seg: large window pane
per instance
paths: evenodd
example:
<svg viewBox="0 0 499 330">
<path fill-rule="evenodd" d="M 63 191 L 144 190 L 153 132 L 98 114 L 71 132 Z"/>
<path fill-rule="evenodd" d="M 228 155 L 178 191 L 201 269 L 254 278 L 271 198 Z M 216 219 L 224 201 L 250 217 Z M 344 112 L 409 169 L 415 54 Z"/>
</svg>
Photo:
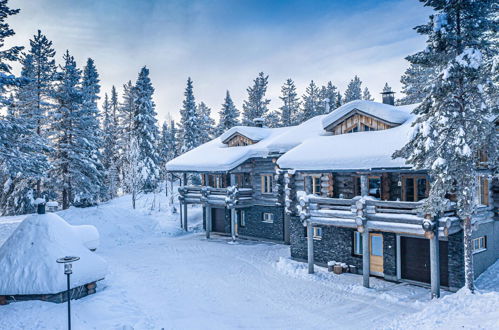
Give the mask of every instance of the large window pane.
<svg viewBox="0 0 499 330">
<path fill-rule="evenodd" d="M 414 179 L 412 178 L 406 178 L 405 181 L 405 200 L 408 201 L 414 201 Z"/>
<path fill-rule="evenodd" d="M 421 200 L 425 198 L 426 198 L 426 192 L 427 182 L 426 178 L 420 178 L 418 179 L 417 180 L 417 201 Z"/>
<path fill-rule="evenodd" d="M 371 236 L 371 255 L 376 256 L 382 256 L 383 254 L 382 237 L 380 236 L 373 236 L 375 235 Z"/>
</svg>

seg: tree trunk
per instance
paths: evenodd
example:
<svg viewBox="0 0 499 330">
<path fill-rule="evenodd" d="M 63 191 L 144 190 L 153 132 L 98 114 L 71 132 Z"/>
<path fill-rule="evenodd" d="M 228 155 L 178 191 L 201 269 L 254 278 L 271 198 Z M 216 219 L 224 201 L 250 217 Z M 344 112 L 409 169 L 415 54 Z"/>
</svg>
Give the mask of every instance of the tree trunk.
<svg viewBox="0 0 499 330">
<path fill-rule="evenodd" d="M 134 188 L 132 191 L 132 204 L 134 210 L 136 206 L 136 193 Z"/>
<path fill-rule="evenodd" d="M 463 237 L 464 249 L 464 261 L 465 283 L 465 287 L 469 289 L 474 294 L 474 274 L 473 265 L 472 242 L 472 238 L 471 217 L 467 216 L 464 220 L 464 233 Z"/>
</svg>

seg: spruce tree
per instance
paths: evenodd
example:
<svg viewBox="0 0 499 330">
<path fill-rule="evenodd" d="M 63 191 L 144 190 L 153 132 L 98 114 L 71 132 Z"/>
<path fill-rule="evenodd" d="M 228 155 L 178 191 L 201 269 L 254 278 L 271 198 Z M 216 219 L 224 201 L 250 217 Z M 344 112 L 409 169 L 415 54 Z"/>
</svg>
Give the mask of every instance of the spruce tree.
<svg viewBox="0 0 499 330">
<path fill-rule="evenodd" d="M 195 101 L 195 98 L 193 92 L 193 83 L 190 76 L 187 81 L 187 86 L 184 95 L 185 97 L 182 108 L 180 111 L 181 117 L 179 135 L 180 136 L 179 141 L 181 148 L 180 152 L 184 153 L 191 150 L 200 145 L 200 120 Z"/>
<path fill-rule="evenodd" d="M 295 84 L 292 79 L 287 79 L 283 86 L 281 88 L 281 94 L 280 98 L 283 104 L 280 108 L 278 114 L 280 118 L 280 124 L 283 126 L 292 126 L 297 120 L 297 116 L 300 111 L 300 102 L 297 93 Z"/>
<path fill-rule="evenodd" d="M 52 94 L 56 71 L 55 56 L 55 51 L 52 46 L 52 42 L 38 30 L 36 35 L 30 40 L 30 48 L 28 54 L 32 59 L 34 73 L 33 80 L 34 94 L 33 96 L 36 102 L 35 106 L 32 110 L 31 116 L 36 122 L 37 127 L 36 130 L 39 135 L 43 135 L 43 128 L 47 127 L 46 117 L 52 106 Z"/>
<path fill-rule="evenodd" d="M 362 82 L 358 76 L 355 76 L 349 83 L 345 92 L 344 99 L 344 103 L 347 103 L 351 101 L 357 100 L 361 100 L 362 98 L 362 93 L 361 86 Z"/>
<path fill-rule="evenodd" d="M 103 191 L 104 199 L 108 200 L 116 197 L 119 185 L 119 181 L 117 163 L 117 129 L 115 119 L 113 115 L 113 102 L 109 100 L 108 94 L 106 92 L 102 108 L 103 112 L 103 121 L 102 126 L 103 138 L 103 165 L 105 169 L 105 183 Z M 115 90 L 113 85 L 112 94 Z M 117 100 L 115 100 L 116 104 Z"/>
<path fill-rule="evenodd" d="M 207 142 L 213 139 L 215 128 L 215 121 L 211 117 L 211 110 L 203 101 L 198 105 L 197 109 L 200 122 L 199 124 L 200 130 L 199 143 L 202 144 Z"/>
<path fill-rule="evenodd" d="M 73 189 L 75 185 L 74 181 L 75 177 L 80 177 L 80 163 L 85 162 L 85 158 L 82 155 L 82 151 L 78 149 L 75 140 L 79 132 L 77 131 L 80 109 L 82 105 L 82 92 L 80 86 L 81 71 L 77 67 L 73 57 L 67 52 L 63 56 L 64 64 L 59 72 L 53 96 L 56 103 L 52 113 L 52 119 L 50 124 L 51 138 L 55 149 L 51 158 L 52 167 L 50 172 L 51 186 L 54 191 L 59 191 L 63 209 L 67 209 L 73 201 L 74 194 Z"/>
<path fill-rule="evenodd" d="M 129 145 L 133 126 L 134 114 L 134 87 L 131 81 L 129 81 L 123 85 L 122 103 L 118 106 L 117 123 L 117 136 L 118 134 L 117 142 L 119 151 L 117 165 L 119 172 L 120 180 L 122 180 L 124 176 L 123 170 L 126 164 L 126 159 L 125 152 Z M 121 188 L 125 189 L 124 192 L 126 192 L 126 185 L 120 184 Z M 113 96 L 110 101 L 113 102 Z"/>
<path fill-rule="evenodd" d="M 143 173 L 143 185 L 142 190 L 147 193 L 155 190 L 158 186 L 160 178 L 159 167 L 159 157 L 157 153 L 156 143 L 159 141 L 159 131 L 156 118 L 155 105 L 152 99 L 154 91 L 149 75 L 149 69 L 143 67 L 140 72 L 134 88 L 134 101 L 133 134 L 137 141 L 139 149 L 139 158 L 141 169 Z"/>
<path fill-rule="evenodd" d="M 244 101 L 243 106 L 243 117 L 242 124 L 248 126 L 254 126 L 254 119 L 259 118 L 264 118 L 268 110 L 268 104 L 270 103 L 270 99 L 265 98 L 268 82 L 268 74 L 267 76 L 262 72 L 260 72 L 257 78 L 255 78 L 253 85 L 247 88 L 248 95 L 248 99 Z"/>
<path fill-rule="evenodd" d="M 235 106 L 231 98 L 229 91 L 227 90 L 224 102 L 220 111 L 219 112 L 219 123 L 217 127 L 217 136 L 223 133 L 229 129 L 235 126 L 239 125 L 239 115 L 240 115 L 239 111 Z"/>
<path fill-rule="evenodd" d="M 303 101 L 302 106 L 302 110 L 300 118 L 300 122 L 305 121 L 319 114 L 320 101 L 319 97 L 320 91 L 316 84 L 312 80 L 306 89 L 306 93 L 302 97 Z"/>
<path fill-rule="evenodd" d="M 282 127 L 279 114 L 275 111 L 271 111 L 267 113 L 264 118 L 264 123 L 266 127 L 274 128 L 281 127 Z"/>
<path fill-rule="evenodd" d="M 374 99 L 371 95 L 367 87 L 365 87 L 363 92 L 362 99 L 365 100 L 370 101 L 374 101 Z"/>
<path fill-rule="evenodd" d="M 416 28 L 417 32 L 427 36 L 427 47 L 422 51 L 408 57 L 411 63 L 421 65 L 436 73 L 430 80 L 431 84 L 421 104 L 414 111 L 419 116 L 415 124 L 415 132 L 409 142 L 394 155 L 403 157 L 417 169 L 428 169 L 432 179 L 429 196 L 425 204 L 425 211 L 433 216 L 437 216 L 445 210 L 447 204 L 446 195 L 454 194 L 457 205 L 457 214 L 463 220 L 465 281 L 468 289 L 473 291 L 474 287 L 472 243 L 472 216 L 476 208 L 477 180 L 477 154 L 481 151 L 487 151 L 490 169 L 497 171 L 497 138 L 494 125 L 489 118 L 497 116 L 497 104 L 491 105 L 486 93 L 490 93 L 498 86 L 493 86 L 491 68 L 486 65 L 485 58 L 495 51 L 484 36 L 495 27 L 490 18 L 496 0 L 466 1 L 427 0 L 423 3 L 435 10 L 428 23 Z"/>
<path fill-rule="evenodd" d="M 176 127 L 175 122 L 174 120 L 171 120 L 170 126 L 169 128 L 170 132 L 168 142 L 168 149 L 169 153 L 168 160 L 170 160 L 180 155 L 179 150 L 177 138 L 178 136 L 178 131 Z"/>
<path fill-rule="evenodd" d="M 323 100 L 323 104 L 324 104 L 322 107 L 321 114 L 326 114 L 332 111 L 337 108 L 338 97 L 339 93 L 337 90 L 336 86 L 333 85 L 331 81 L 329 81 L 326 86 L 321 89 L 321 99 Z"/>
<path fill-rule="evenodd" d="M 398 104 L 402 105 L 413 104 L 422 102 L 427 94 L 427 90 L 430 86 L 430 82 L 433 78 L 433 74 L 432 69 L 419 64 L 411 63 L 409 67 L 401 78 L 402 87 L 402 91 L 405 96 L 399 100 L 398 99 Z"/>
</svg>

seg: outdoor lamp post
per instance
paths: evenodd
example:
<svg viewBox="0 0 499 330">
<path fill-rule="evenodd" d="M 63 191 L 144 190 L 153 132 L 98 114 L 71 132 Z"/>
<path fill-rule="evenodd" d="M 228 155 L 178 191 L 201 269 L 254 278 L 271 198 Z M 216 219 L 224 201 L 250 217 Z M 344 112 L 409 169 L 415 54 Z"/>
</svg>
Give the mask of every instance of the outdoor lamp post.
<svg viewBox="0 0 499 330">
<path fill-rule="evenodd" d="M 80 258 L 76 256 L 65 256 L 67 257 L 60 258 L 55 261 L 58 263 L 64 264 L 64 272 L 67 276 L 67 287 L 68 317 L 68 330 L 71 330 L 70 300 L 70 276 L 72 273 L 72 263 L 78 261 Z"/>
</svg>

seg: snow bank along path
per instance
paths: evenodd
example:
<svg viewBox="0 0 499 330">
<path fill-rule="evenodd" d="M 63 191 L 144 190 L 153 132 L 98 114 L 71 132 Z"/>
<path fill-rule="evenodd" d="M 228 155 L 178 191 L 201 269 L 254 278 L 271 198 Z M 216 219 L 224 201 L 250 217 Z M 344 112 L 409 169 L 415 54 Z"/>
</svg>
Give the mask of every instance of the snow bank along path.
<svg viewBox="0 0 499 330">
<path fill-rule="evenodd" d="M 97 252 L 109 261 L 109 273 L 97 293 L 74 302 L 72 310 L 74 329 L 208 329 L 305 329 L 402 328 L 411 324 L 400 323 L 412 316 L 418 316 L 413 325 L 420 325 L 419 317 L 426 317 L 435 311 L 430 309 L 437 304 L 428 303 L 429 290 L 373 279 L 374 290 L 362 288 L 360 277 L 350 274 L 334 275 L 319 267 L 315 275 L 306 275 L 306 265 L 289 260 L 289 246 L 246 241 L 230 246 L 225 238 L 216 237 L 207 242 L 198 228 L 192 228 L 194 233 L 184 234 L 178 229 L 178 217 L 169 215 L 167 210 L 153 212 L 143 209 L 133 211 L 128 208 L 129 200 L 124 198 L 99 207 L 64 211 L 60 214 L 72 224 L 93 224 L 100 230 L 102 243 Z M 0 329 L 65 329 L 65 306 L 37 301 L 16 303 L 0 308 Z M 419 329 L 435 327 L 456 328 L 462 323 L 451 320 L 439 325 L 434 318 Z M 467 317 L 477 320 L 484 317 L 474 309 Z M 190 214 L 197 214 L 200 220 L 200 209 L 192 209 Z M 453 294 L 446 301 L 454 301 Z"/>
</svg>

